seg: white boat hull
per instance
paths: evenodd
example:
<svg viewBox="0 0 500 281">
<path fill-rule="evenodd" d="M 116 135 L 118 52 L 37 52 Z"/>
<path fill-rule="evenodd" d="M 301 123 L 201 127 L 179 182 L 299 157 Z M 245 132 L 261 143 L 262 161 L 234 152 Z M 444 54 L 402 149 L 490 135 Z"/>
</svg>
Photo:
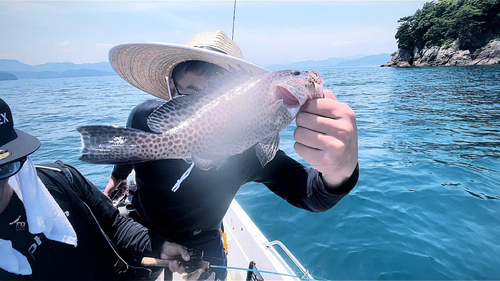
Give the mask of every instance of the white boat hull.
<svg viewBox="0 0 500 281">
<path fill-rule="evenodd" d="M 223 220 L 224 225 L 224 229 L 227 234 L 228 253 L 227 257 L 228 261 L 228 267 L 248 267 L 250 262 L 254 261 L 258 270 L 285 274 L 281 275 L 271 274 L 262 272 L 260 273 L 265 280 L 298 280 L 301 278 L 294 278 L 286 275 L 297 275 L 273 246 L 269 246 L 268 240 L 235 200 L 233 200 L 231 205 Z M 246 271 L 234 270 L 228 269 L 228 280 L 246 280 Z"/>
<path fill-rule="evenodd" d="M 247 271 L 243 270 L 249 267 L 250 262 L 255 262 L 256 268 L 261 276 L 265 281 L 275 280 L 284 281 L 295 281 L 307 279 L 312 279 L 306 270 L 305 274 L 294 272 L 291 267 L 272 245 L 264 235 L 245 212 L 234 198 L 223 220 L 224 228 L 227 240 L 227 247 L 228 273 L 227 280 L 247 280 Z M 182 275 L 174 273 L 173 280 L 183 280 Z M 298 263 L 293 255 L 289 253 L 290 257 L 290 261 Z M 299 263 L 296 268 L 305 270 Z M 163 280 L 161 276 L 158 280 Z"/>
</svg>

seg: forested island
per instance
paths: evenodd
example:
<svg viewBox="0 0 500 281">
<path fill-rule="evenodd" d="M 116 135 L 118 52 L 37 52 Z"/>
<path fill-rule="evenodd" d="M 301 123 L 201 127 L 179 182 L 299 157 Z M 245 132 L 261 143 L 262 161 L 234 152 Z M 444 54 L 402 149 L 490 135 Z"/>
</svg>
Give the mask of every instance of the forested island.
<svg viewBox="0 0 500 281">
<path fill-rule="evenodd" d="M 425 3 L 422 9 L 417 10 L 414 15 L 402 18 L 398 21 L 399 25 L 395 37 L 398 43 L 398 49 L 392 56 L 392 60 L 381 66 L 390 66 L 405 67 L 414 66 L 487 65 L 500 64 L 500 0 L 439 0 Z"/>
</svg>

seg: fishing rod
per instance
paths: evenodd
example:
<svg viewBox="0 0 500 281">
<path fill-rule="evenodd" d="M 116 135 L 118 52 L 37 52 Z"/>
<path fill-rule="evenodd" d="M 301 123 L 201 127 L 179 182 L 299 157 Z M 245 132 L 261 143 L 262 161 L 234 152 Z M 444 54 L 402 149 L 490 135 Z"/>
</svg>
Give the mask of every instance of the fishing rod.
<svg viewBox="0 0 500 281">
<path fill-rule="evenodd" d="M 290 277 L 299 278 L 303 280 L 313 280 L 315 279 L 310 279 L 304 276 L 300 277 L 296 276 L 296 275 L 281 273 L 270 271 L 262 270 L 247 268 L 235 267 L 227 266 L 213 265 L 209 265 L 210 268 L 214 268 L 227 269 L 237 270 L 255 272 L 261 273 L 272 274 L 277 275 Z"/>
<path fill-rule="evenodd" d="M 197 260 L 197 262 L 195 257 L 195 261 L 191 262 L 183 262 L 186 269 L 194 271 L 200 268 L 205 268 L 203 269 L 212 268 L 227 269 L 244 271 L 248 272 L 252 272 L 270 274 L 284 276 L 298 278 L 302 280 L 316 280 L 311 277 L 305 275 L 301 277 L 296 275 L 276 272 L 249 268 L 237 267 L 216 265 L 212 265 L 207 261 L 201 260 Z M 149 257 L 144 257 L 140 263 L 145 266 L 159 267 L 163 267 L 168 268 L 169 264 L 172 260 L 165 259 L 161 259 Z"/>
<path fill-rule="evenodd" d="M 233 16 L 233 20 L 232 33 L 231 40 L 235 41 L 234 40 L 234 34 L 235 18 L 236 4 L 236 0 L 234 2 Z"/>
</svg>

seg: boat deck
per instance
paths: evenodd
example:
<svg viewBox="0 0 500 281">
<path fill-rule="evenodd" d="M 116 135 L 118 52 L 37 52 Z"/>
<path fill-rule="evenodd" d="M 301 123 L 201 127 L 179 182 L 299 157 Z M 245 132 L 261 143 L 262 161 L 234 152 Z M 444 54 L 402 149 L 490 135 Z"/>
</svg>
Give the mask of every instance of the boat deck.
<svg viewBox="0 0 500 281">
<path fill-rule="evenodd" d="M 301 280 L 302 276 L 296 277 L 298 275 L 272 245 L 281 243 L 278 241 L 269 242 L 268 240 L 235 200 L 234 199 L 231 205 L 223 220 L 225 232 L 227 236 L 228 266 L 229 267 L 227 280 L 247 280 L 247 271 L 240 269 L 249 267 L 251 261 L 255 262 L 256 267 L 259 271 L 256 275 L 263 280 L 270 280 L 293 281 Z M 304 269 L 291 253 L 288 253 L 292 262 L 296 264 L 298 268 L 304 272 L 305 277 L 312 279 L 305 269 Z M 184 280 L 182 275 L 174 273 L 173 280 Z M 163 280 L 162 274 L 158 280 Z M 288 250 L 285 247 L 285 254 Z"/>
</svg>

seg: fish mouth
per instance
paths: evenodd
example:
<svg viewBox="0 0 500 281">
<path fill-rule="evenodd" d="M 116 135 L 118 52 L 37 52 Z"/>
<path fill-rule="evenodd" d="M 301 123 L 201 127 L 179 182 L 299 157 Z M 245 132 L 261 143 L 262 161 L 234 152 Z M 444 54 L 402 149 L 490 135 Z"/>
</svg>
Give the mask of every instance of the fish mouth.
<svg viewBox="0 0 500 281">
<path fill-rule="evenodd" d="M 300 105 L 300 103 L 298 99 L 289 91 L 285 88 L 284 87 L 276 86 L 275 91 L 276 95 L 278 98 L 283 100 L 284 104 L 291 106 L 296 106 Z"/>
</svg>

